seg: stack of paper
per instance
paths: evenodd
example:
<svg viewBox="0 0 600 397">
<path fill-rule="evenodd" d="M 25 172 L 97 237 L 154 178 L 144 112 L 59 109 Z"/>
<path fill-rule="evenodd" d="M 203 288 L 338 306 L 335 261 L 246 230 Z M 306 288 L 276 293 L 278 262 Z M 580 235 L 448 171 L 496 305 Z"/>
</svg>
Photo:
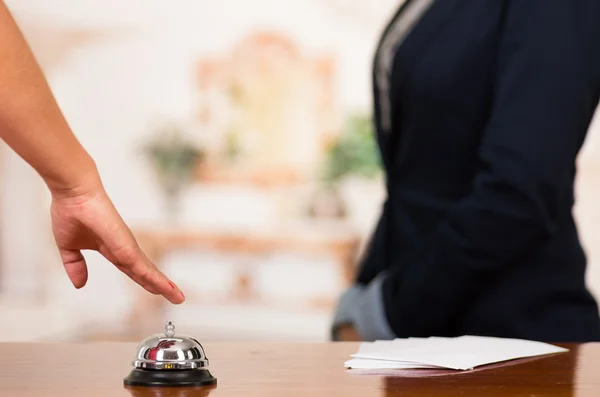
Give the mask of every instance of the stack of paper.
<svg viewBox="0 0 600 397">
<path fill-rule="evenodd" d="M 442 369 L 469 370 L 484 365 L 522 358 L 539 356 L 564 352 L 568 349 L 544 343 L 524 340 L 471 336 L 463 336 L 455 338 L 438 338 L 440 337 L 398 339 L 390 341 L 376 341 L 361 344 L 357 353 L 351 355 L 352 359 L 345 362 L 345 368 L 362 369 Z"/>
</svg>

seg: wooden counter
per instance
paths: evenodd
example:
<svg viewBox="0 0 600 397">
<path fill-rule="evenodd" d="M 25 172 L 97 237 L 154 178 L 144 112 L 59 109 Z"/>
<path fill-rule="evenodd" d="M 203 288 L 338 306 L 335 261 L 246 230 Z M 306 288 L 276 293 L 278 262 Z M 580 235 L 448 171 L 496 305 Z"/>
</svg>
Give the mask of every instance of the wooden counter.
<svg viewBox="0 0 600 397">
<path fill-rule="evenodd" d="M 149 396 L 274 397 L 361 396 L 436 397 L 461 396 L 496 397 L 513 396 L 542 397 L 551 396 L 600 397 L 600 343 L 577 346 L 565 345 L 573 350 L 568 353 L 510 363 L 464 373 L 430 371 L 406 372 L 396 371 L 368 374 L 344 370 L 342 363 L 358 346 L 352 343 L 320 344 L 256 343 L 204 343 L 213 373 L 219 380 L 215 389 L 194 389 L 166 388 L 162 389 L 124 388 L 122 380 L 130 370 L 130 361 L 135 351 L 135 344 L 120 343 L 76 344 L 54 344 L 0 343 L 0 396 L 22 397 L 39 396 L 49 397 L 72 396 L 90 397 Z"/>
</svg>

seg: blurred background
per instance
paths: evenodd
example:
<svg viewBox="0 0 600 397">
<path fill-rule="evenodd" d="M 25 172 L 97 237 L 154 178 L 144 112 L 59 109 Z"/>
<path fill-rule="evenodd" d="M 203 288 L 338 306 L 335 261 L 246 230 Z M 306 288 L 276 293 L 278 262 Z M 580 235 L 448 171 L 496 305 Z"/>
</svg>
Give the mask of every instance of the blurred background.
<svg viewBox="0 0 600 397">
<path fill-rule="evenodd" d="M 73 130 L 97 162 L 108 193 L 150 257 L 186 292 L 187 302 L 177 307 L 146 293 L 96 253 L 86 253 L 90 275 L 88 285 L 77 292 L 64 274 L 48 224 L 50 198 L 41 180 L 26 164 L 3 145 L 0 152 L 0 340 L 53 341 L 140 340 L 149 334 L 160 332 L 166 319 L 201 340 L 327 340 L 332 311 L 339 293 L 351 282 L 357 260 L 378 216 L 384 190 L 371 123 L 371 61 L 380 32 L 401 0 L 6 0 L 35 53 Z M 580 159 L 576 213 L 589 262 L 588 282 L 595 296 L 600 294 L 600 115 L 594 122 Z"/>
</svg>

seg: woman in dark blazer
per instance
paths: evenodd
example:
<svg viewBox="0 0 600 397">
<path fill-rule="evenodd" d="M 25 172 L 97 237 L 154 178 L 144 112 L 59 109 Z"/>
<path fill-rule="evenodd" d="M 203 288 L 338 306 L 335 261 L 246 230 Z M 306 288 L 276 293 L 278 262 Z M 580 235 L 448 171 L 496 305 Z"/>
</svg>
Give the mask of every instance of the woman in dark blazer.
<svg viewBox="0 0 600 397">
<path fill-rule="evenodd" d="M 585 286 L 586 259 L 572 214 L 576 160 L 600 98 L 600 0 L 409 0 L 403 4 L 385 30 L 375 56 L 373 75 L 376 131 L 386 175 L 387 196 L 380 219 L 358 273 L 356 284 L 342 295 L 333 322 L 333 339 L 345 339 L 338 332 L 355 331 L 362 340 L 436 336 L 481 335 L 537 340 L 582 342 L 600 340 L 600 320 L 596 301 Z"/>
</svg>

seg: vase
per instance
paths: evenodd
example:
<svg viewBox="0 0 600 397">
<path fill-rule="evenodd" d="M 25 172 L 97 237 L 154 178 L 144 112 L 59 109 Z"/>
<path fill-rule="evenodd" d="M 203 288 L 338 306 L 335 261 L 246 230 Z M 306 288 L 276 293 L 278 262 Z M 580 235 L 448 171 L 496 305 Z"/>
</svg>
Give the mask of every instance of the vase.
<svg viewBox="0 0 600 397">
<path fill-rule="evenodd" d="M 308 210 L 309 216 L 319 219 L 339 219 L 344 218 L 347 214 L 346 204 L 342 196 L 337 188 L 322 188 L 317 191 L 312 198 Z"/>
<path fill-rule="evenodd" d="M 181 198 L 183 190 L 182 184 L 177 181 L 172 181 L 164 186 L 163 196 L 164 202 L 164 215 L 166 223 L 170 225 L 176 225 L 180 222 L 181 206 Z"/>
</svg>

